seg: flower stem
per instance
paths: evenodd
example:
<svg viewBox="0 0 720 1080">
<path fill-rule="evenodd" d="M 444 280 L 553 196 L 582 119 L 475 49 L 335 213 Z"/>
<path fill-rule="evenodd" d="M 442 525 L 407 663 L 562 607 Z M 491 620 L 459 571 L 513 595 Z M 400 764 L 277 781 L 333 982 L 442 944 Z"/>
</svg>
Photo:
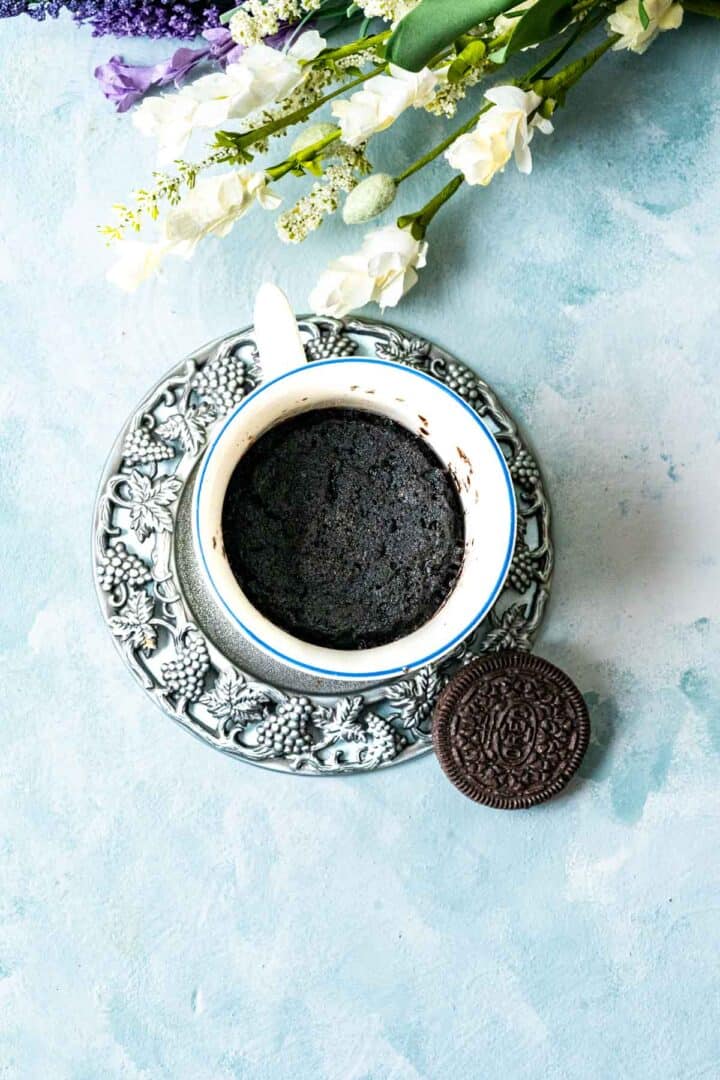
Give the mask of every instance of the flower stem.
<svg viewBox="0 0 720 1080">
<path fill-rule="evenodd" d="M 619 35 L 613 35 L 589 53 L 565 67 L 550 79 L 534 79 L 535 71 L 541 72 L 558 59 L 580 34 L 578 33 L 571 40 L 521 78 L 512 81 L 512 85 L 518 85 L 527 89 L 533 89 L 539 96 L 556 100 L 566 93 L 582 76 L 618 39 Z M 434 147 L 411 164 L 395 178 L 396 186 L 423 168 L 439 156 L 462 135 L 472 130 L 482 114 L 492 106 L 487 102 L 464 123 Z"/>
<path fill-rule="evenodd" d="M 419 171 L 445 151 L 458 138 L 472 129 L 481 115 L 492 106 L 489 102 L 485 104 L 464 123 L 434 147 L 411 164 L 402 172 L 394 178 L 397 186 L 414 174 Z"/>
<path fill-rule="evenodd" d="M 720 6 L 711 0 L 681 0 L 682 6 L 685 10 L 692 12 L 692 13 L 720 19 Z"/>
<path fill-rule="evenodd" d="M 526 85 L 544 99 L 552 99 L 562 104 L 567 91 L 573 87 L 582 77 L 620 38 L 620 34 L 613 34 L 598 46 L 582 57 L 568 65 L 559 72 L 547 79 L 538 79 L 523 81 L 522 85 Z"/>
<path fill-rule="evenodd" d="M 292 155 L 284 161 L 275 166 L 270 167 L 264 170 L 271 180 L 278 180 L 290 172 L 301 169 L 303 164 L 317 160 L 322 157 L 325 148 L 340 137 L 340 128 L 315 143 Z"/>
<path fill-rule="evenodd" d="M 582 57 L 568 65 L 549 79 L 532 79 L 534 68 L 523 78 L 514 80 L 512 84 L 533 90 L 545 100 L 550 99 L 562 104 L 567 92 L 613 45 L 620 38 L 616 33 Z M 409 227 L 415 239 L 423 239 L 430 223 L 439 210 L 457 191 L 465 178 L 458 174 L 450 181 L 424 206 L 419 211 L 397 218 L 398 227 Z M 394 180 L 398 184 L 436 158 L 459 137 L 471 129 L 479 117 L 492 106 L 488 102 L 463 125 L 411 165 Z"/>
<path fill-rule="evenodd" d="M 606 18 L 607 12 L 601 0 L 601 10 L 592 14 L 588 11 L 585 17 L 579 22 L 573 31 L 558 47 L 547 54 L 524 76 L 525 80 L 529 81 L 541 77 L 565 55 L 579 39 L 590 32 Z"/>
<path fill-rule="evenodd" d="M 365 38 L 361 38 L 334 49 L 323 52 L 314 61 L 307 61 L 306 63 L 314 65 L 320 65 L 326 61 L 332 61 L 344 58 L 366 50 L 372 48 L 385 42 L 390 35 L 391 31 L 389 29 L 380 33 Z"/>
<path fill-rule="evenodd" d="M 432 220 L 440 209 L 457 191 L 464 181 L 464 176 L 456 175 L 420 210 L 412 214 L 402 216 L 397 219 L 397 225 L 401 228 L 409 227 L 414 238 L 418 240 L 423 239 Z"/>
</svg>

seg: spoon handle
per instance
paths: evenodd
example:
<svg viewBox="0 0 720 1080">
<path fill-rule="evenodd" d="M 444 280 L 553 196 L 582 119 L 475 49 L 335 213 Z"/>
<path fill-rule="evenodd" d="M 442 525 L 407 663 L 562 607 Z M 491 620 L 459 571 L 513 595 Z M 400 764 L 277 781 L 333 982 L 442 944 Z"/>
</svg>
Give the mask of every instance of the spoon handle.
<svg viewBox="0 0 720 1080">
<path fill-rule="evenodd" d="M 295 316 L 287 297 L 279 287 L 272 283 L 266 282 L 260 286 L 256 296 L 254 308 L 254 329 L 260 364 L 264 381 L 271 380 L 304 364 L 306 359 Z"/>
</svg>

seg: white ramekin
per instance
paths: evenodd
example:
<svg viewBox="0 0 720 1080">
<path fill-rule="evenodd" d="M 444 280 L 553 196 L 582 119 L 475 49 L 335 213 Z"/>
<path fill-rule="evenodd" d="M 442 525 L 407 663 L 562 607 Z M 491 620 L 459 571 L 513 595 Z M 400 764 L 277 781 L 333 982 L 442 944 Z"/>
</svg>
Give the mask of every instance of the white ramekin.
<svg viewBox="0 0 720 1080">
<path fill-rule="evenodd" d="M 480 416 L 458 395 L 428 374 L 407 366 L 377 359 L 352 357 L 306 363 L 262 384 L 230 414 L 205 451 L 194 492 L 193 537 L 201 573 L 217 599 L 225 619 L 264 652 L 291 669 L 333 679 L 368 681 L 390 678 L 434 662 L 454 648 L 477 627 L 498 596 L 510 566 L 516 534 L 516 508 L 512 484 L 502 451 Z M 360 650 L 335 650 L 301 641 L 268 620 L 248 601 L 230 568 L 224 549 L 221 521 L 227 484 L 240 458 L 263 433 L 283 419 L 308 410 L 331 406 L 353 407 L 388 416 L 425 439 L 455 479 L 464 514 L 465 546 L 463 563 L 455 587 L 437 613 L 420 628 L 391 644 Z"/>
</svg>

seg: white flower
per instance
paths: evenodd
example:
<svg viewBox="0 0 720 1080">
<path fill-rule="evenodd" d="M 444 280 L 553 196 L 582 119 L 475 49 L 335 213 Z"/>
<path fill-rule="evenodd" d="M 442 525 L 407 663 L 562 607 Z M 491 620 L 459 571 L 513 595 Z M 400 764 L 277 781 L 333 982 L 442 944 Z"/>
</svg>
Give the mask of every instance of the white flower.
<svg viewBox="0 0 720 1080">
<path fill-rule="evenodd" d="M 106 279 L 125 291 L 130 292 L 134 291 L 143 281 L 157 273 L 166 250 L 163 244 L 157 243 L 151 244 L 139 241 L 121 241 L 119 245 L 120 257 L 107 272 Z"/>
<path fill-rule="evenodd" d="M 198 242 L 204 237 L 210 234 L 223 237 L 229 233 L 237 220 L 246 214 L 256 201 L 265 209 L 275 209 L 281 201 L 269 188 L 266 174 L 237 171 L 224 173 L 199 181 L 178 206 L 169 211 L 165 220 L 163 230 L 167 250 L 187 258 L 192 255 Z"/>
<path fill-rule="evenodd" d="M 224 72 L 204 76 L 183 90 L 197 102 L 196 126 L 214 127 L 229 119 L 243 118 L 258 110 L 283 99 L 302 82 L 303 72 L 301 62 L 313 59 L 325 47 L 325 41 L 315 30 L 302 34 L 287 53 L 272 48 L 262 43 L 251 45 L 235 63 L 228 64 Z"/>
<path fill-rule="evenodd" d="M 681 4 L 667 0 L 646 0 L 644 7 L 650 22 L 647 28 L 643 28 L 640 18 L 638 0 L 624 0 L 608 18 L 608 25 L 611 32 L 620 34 L 621 38 L 613 46 L 613 50 L 628 49 L 638 54 L 643 54 L 660 32 L 680 28 L 684 13 Z"/>
<path fill-rule="evenodd" d="M 144 135 L 158 138 L 157 162 L 161 166 L 170 164 L 182 156 L 195 124 L 196 102 L 187 95 L 185 91 L 146 98 L 133 112 L 133 123 Z"/>
<path fill-rule="evenodd" d="M 366 261 L 361 254 L 342 257 L 333 261 L 321 275 L 309 298 L 310 304 L 315 312 L 333 317 L 341 317 L 351 310 L 362 307 L 372 299 L 374 283 L 369 273 Z"/>
<path fill-rule="evenodd" d="M 383 308 L 396 306 L 404 294 L 414 286 L 418 279 L 416 271 L 426 265 L 427 242 L 415 240 L 409 230 L 393 224 L 368 234 L 363 242 L 361 253 L 368 261 L 368 269 L 374 280 L 373 300 Z"/>
<path fill-rule="evenodd" d="M 367 234 L 358 253 L 335 260 L 322 274 L 310 297 L 314 312 L 340 318 L 354 308 L 358 308 L 374 300 L 383 308 L 396 305 L 402 297 L 417 281 L 416 270 L 426 266 L 427 242 L 415 240 L 408 229 L 392 225 Z"/>
<path fill-rule="evenodd" d="M 483 113 L 474 129 L 458 138 L 445 152 L 445 156 L 451 166 L 462 172 L 467 182 L 472 185 L 488 185 L 497 172 L 502 171 L 513 153 L 519 171 L 526 174 L 531 172 L 532 162 L 529 145 L 536 128 L 547 135 L 553 131 L 552 123 L 536 114 L 528 124 L 528 116 L 538 108 L 542 100 L 536 93 L 511 86 L 499 86 L 486 92 L 485 96 L 494 106 Z"/>
<path fill-rule="evenodd" d="M 326 46 L 326 40 L 315 30 L 308 30 L 299 36 L 290 47 L 288 51 L 289 55 L 300 61 L 308 62 L 315 59 L 323 50 Z"/>
<path fill-rule="evenodd" d="M 255 202 L 267 209 L 275 209 L 281 201 L 269 188 L 266 174 L 237 171 L 220 174 L 199 181 L 180 203 L 169 211 L 161 227 L 161 236 L 158 242 L 150 244 L 138 241 L 122 241 L 119 259 L 107 273 L 108 280 L 127 291 L 133 291 L 145 280 L 157 272 L 164 257 L 169 254 L 190 258 L 200 240 L 207 235 L 226 236 L 238 219 L 245 215 Z"/>
<path fill-rule="evenodd" d="M 370 136 L 391 126 L 401 113 L 411 106 L 417 108 L 423 107 L 431 100 L 438 82 L 438 76 L 426 67 L 416 74 L 390 64 L 390 75 L 375 76 L 364 88 L 346 99 L 335 101 L 332 106 L 332 114 L 340 120 L 341 136 L 346 145 L 355 146 L 367 141 Z"/>
<path fill-rule="evenodd" d="M 509 18 L 507 12 L 496 16 L 493 21 L 493 32 L 496 36 L 509 30 L 514 30 L 519 21 L 519 16 Z M 528 8 L 533 6 L 536 0 L 524 0 L 509 10 L 513 13 L 525 12 Z M 533 48 L 537 46 L 529 46 Z"/>
<path fill-rule="evenodd" d="M 197 128 L 216 128 L 230 120 L 243 119 L 260 109 L 285 98 L 302 82 L 305 73 L 301 62 L 313 59 L 325 46 L 325 40 L 315 31 L 309 31 L 300 36 L 288 52 L 283 52 L 260 43 L 250 46 L 237 62 L 228 64 L 225 71 L 206 75 L 175 93 L 145 99 L 134 112 L 133 119 L 140 132 L 158 137 L 158 164 L 166 165 L 181 157 L 193 130 Z"/>
</svg>

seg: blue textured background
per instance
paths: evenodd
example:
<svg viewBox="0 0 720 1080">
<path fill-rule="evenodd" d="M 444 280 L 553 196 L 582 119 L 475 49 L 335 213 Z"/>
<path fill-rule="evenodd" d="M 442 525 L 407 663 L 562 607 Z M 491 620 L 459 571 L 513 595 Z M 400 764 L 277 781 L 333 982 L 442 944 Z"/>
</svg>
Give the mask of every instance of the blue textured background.
<svg viewBox="0 0 720 1080">
<path fill-rule="evenodd" d="M 394 318 L 472 361 L 523 421 L 542 459 L 556 508 L 557 579 L 539 651 L 574 674 L 591 706 L 595 734 L 579 781 L 564 799 L 516 816 L 480 809 L 451 789 L 432 758 L 378 775 L 302 781 L 252 769 L 213 753 L 162 718 L 126 673 L 100 620 L 90 580 L 90 521 L 95 485 L 115 431 L 146 389 L 186 351 L 247 321 L 255 285 L 274 276 L 303 310 L 309 286 L 307 259 L 325 262 L 348 242 L 332 223 L 299 251 L 274 244 L 270 220 L 256 212 L 225 243 L 207 242 L 192 263 L 173 262 L 167 278 L 126 299 L 102 280 L 108 258 L 93 229 L 151 168 L 152 147 L 98 95 L 90 73 L 113 49 L 64 22 L 0 24 L 0 226 L 2 661 L 0 776 L 0 1077 L 9 1078 L 412 1080 L 419 1078 L 714 1078 L 720 1074 L 718 1007 L 720 716 L 719 622 L 720 326 L 720 26 L 698 20 L 659 41 L 644 58 L 611 56 L 580 87 L 551 139 L 537 139 L 532 178 L 510 170 L 487 191 L 465 192 L 437 223 L 423 280 Z M 382 144 L 395 161 L 410 150 L 410 123 Z M 447 175 L 441 164 L 409 193 L 408 210 Z M 161 56 L 166 47 L 124 44 L 126 57 Z M 427 140 L 440 123 L 426 119 Z"/>
</svg>

